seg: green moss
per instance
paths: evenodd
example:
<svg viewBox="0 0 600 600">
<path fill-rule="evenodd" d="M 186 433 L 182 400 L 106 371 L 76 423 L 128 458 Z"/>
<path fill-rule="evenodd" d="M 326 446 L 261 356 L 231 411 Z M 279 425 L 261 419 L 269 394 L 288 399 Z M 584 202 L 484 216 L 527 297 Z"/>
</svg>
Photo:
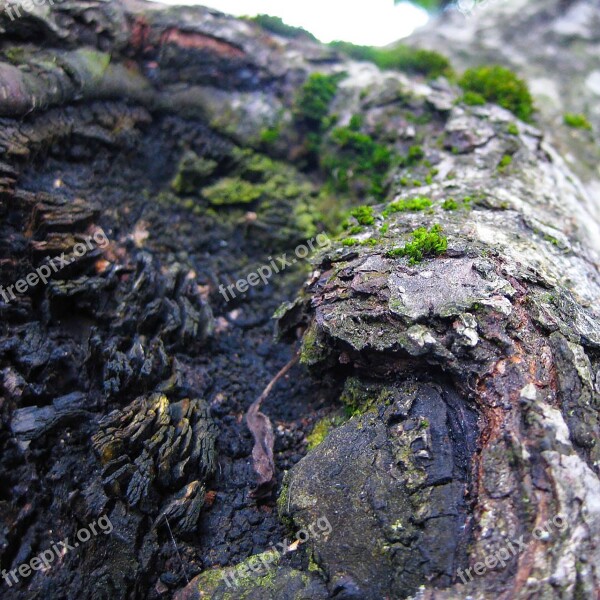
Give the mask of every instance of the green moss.
<svg viewBox="0 0 600 600">
<path fill-rule="evenodd" d="M 349 417 L 362 414 L 371 408 L 376 401 L 376 397 L 363 381 L 354 377 L 349 377 L 346 381 L 343 392 L 339 398 L 344 405 L 346 415 Z"/>
<path fill-rule="evenodd" d="M 326 349 L 319 338 L 318 331 L 316 326 L 313 322 L 303 335 L 301 349 L 300 362 L 309 366 L 317 363 L 326 355 Z"/>
<path fill-rule="evenodd" d="M 274 126 L 276 127 L 265 128 L 261 130 L 260 135 L 260 141 L 264 144 L 272 144 L 276 142 L 280 137 L 281 133 L 279 126 Z"/>
<path fill-rule="evenodd" d="M 111 61 L 111 55 L 109 54 L 90 49 L 79 49 L 74 52 L 81 59 L 89 76 L 94 80 L 99 80 L 103 77 L 109 66 Z"/>
<path fill-rule="evenodd" d="M 178 166 L 177 172 L 171 183 L 171 188 L 179 194 L 193 194 L 198 193 L 207 180 L 213 175 L 216 170 L 218 165 L 216 161 L 200 157 L 192 151 L 188 151 L 183 155 Z"/>
<path fill-rule="evenodd" d="M 309 180 L 288 164 L 274 160 L 260 153 L 237 150 L 232 153 L 233 166 L 229 172 L 229 176 L 218 180 L 214 184 L 203 187 L 200 194 L 204 201 L 197 202 L 198 208 L 206 215 L 210 210 L 215 211 L 215 217 L 237 228 L 241 222 L 245 228 L 253 228 L 252 235 L 261 238 L 270 244 L 284 245 L 288 248 L 315 236 L 318 232 L 322 217 L 319 211 L 320 196 L 316 188 Z M 242 218 L 250 210 L 256 214 L 256 220 L 246 221 Z"/>
<path fill-rule="evenodd" d="M 334 190 L 338 192 L 347 193 L 356 190 L 357 194 L 366 187 L 371 195 L 377 199 L 381 199 L 385 194 L 385 177 L 392 161 L 392 152 L 385 146 L 376 142 L 371 136 L 357 130 L 360 126 L 360 119 L 353 119 L 349 126 L 335 128 L 329 137 L 329 144 L 328 148 L 321 157 L 321 168 L 329 174 L 329 181 Z"/>
<path fill-rule="evenodd" d="M 312 73 L 302 87 L 296 100 L 294 111 L 295 119 L 311 130 L 318 132 L 322 131 L 325 117 L 328 115 L 329 107 L 337 92 L 338 84 L 340 79 L 340 75 L 327 75 L 320 73 Z"/>
<path fill-rule="evenodd" d="M 308 570 L 311 572 L 317 573 L 322 575 L 323 576 L 324 574 L 322 570 L 316 561 L 312 552 L 310 552 L 309 555 Z"/>
<path fill-rule="evenodd" d="M 433 117 L 430 113 L 426 112 L 420 114 L 416 114 L 411 112 L 405 114 L 406 120 L 411 123 L 418 125 L 423 125 L 427 124 L 431 121 Z"/>
<path fill-rule="evenodd" d="M 416 212 L 428 209 L 433 204 L 430 198 L 426 197 L 416 197 L 409 199 L 401 199 L 388 204 L 388 205 L 381 214 L 386 217 L 393 213 L 402 212 Z"/>
<path fill-rule="evenodd" d="M 262 186 L 250 183 L 240 178 L 223 178 L 213 185 L 209 187 L 204 188 L 203 195 L 212 206 L 220 206 L 242 204 L 249 204 L 259 199 L 262 195 L 263 191 Z"/>
<path fill-rule="evenodd" d="M 322 443 L 329 432 L 331 427 L 331 424 L 328 419 L 322 419 L 316 423 L 310 435 L 307 436 L 308 450 L 312 450 L 317 446 Z"/>
<path fill-rule="evenodd" d="M 546 233 L 543 237 L 545 241 L 547 241 L 553 245 L 557 247 L 560 247 L 560 243 L 558 239 L 551 235 Z"/>
<path fill-rule="evenodd" d="M 424 158 L 425 154 L 422 147 L 419 145 L 412 145 L 408 150 L 406 156 L 402 160 L 402 164 L 405 166 L 413 166 L 417 164 Z"/>
<path fill-rule="evenodd" d="M 343 247 L 344 246 L 352 246 L 359 245 L 360 241 L 355 238 L 349 237 L 347 238 L 346 238 L 341 241 Z"/>
<path fill-rule="evenodd" d="M 289 25 L 284 22 L 280 17 L 263 14 L 260 14 L 247 19 L 258 24 L 264 29 L 281 36 L 293 39 L 300 38 L 308 38 L 314 40 L 318 39 L 315 36 L 303 28 Z"/>
<path fill-rule="evenodd" d="M 264 593 L 266 598 L 270 595 L 269 591 L 273 590 L 277 572 L 276 568 L 282 555 L 275 549 L 253 555 L 234 566 L 229 568 L 219 569 L 222 578 L 224 574 L 235 581 L 235 587 L 231 590 L 223 580 L 218 589 L 198 585 L 198 589 L 202 592 L 201 597 L 212 597 L 216 591 L 222 600 L 240 600 L 251 597 L 256 597 L 257 588 Z M 264 568 L 266 563 L 269 568 Z"/>
<path fill-rule="evenodd" d="M 431 185 L 433 182 L 433 177 L 438 173 L 437 169 L 431 169 L 429 173 L 426 175 L 425 180 L 428 185 Z"/>
<path fill-rule="evenodd" d="M 380 68 L 387 69 L 394 69 L 424 75 L 431 78 L 437 77 L 441 75 L 452 76 L 452 71 L 449 60 L 444 56 L 437 52 L 428 50 L 412 48 L 402 44 L 381 53 L 377 59 L 377 63 Z"/>
<path fill-rule="evenodd" d="M 382 235 L 387 233 L 389 229 L 389 223 L 385 223 L 380 227 L 379 231 Z"/>
<path fill-rule="evenodd" d="M 308 445 L 307 447 L 309 451 L 313 449 L 322 443 L 332 429 L 344 423 L 345 419 L 339 416 L 329 416 L 319 420 L 316 424 L 315 424 L 311 433 L 306 438 Z"/>
<path fill-rule="evenodd" d="M 331 127 L 332 119 L 328 116 L 330 105 L 336 95 L 339 82 L 346 74 L 327 75 L 320 73 L 313 73 L 308 78 L 300 90 L 295 101 L 293 112 L 296 126 L 304 136 L 305 140 L 306 158 L 309 167 L 317 166 L 320 148 L 325 131 Z"/>
<path fill-rule="evenodd" d="M 523 121 L 530 121 L 534 112 L 533 101 L 526 83 L 515 75 L 511 70 L 501 66 L 492 65 L 473 68 L 466 71 L 459 81 L 459 85 L 467 92 L 476 93 L 489 102 L 494 102 L 512 112 Z"/>
<path fill-rule="evenodd" d="M 514 123 L 509 123 L 509 125 L 507 127 L 507 133 L 511 135 L 515 135 L 515 136 L 519 134 L 519 130 L 516 124 Z"/>
<path fill-rule="evenodd" d="M 503 171 L 507 169 L 512 163 L 512 159 L 513 160 L 511 155 L 505 154 L 501 159 L 497 167 L 498 171 Z"/>
<path fill-rule="evenodd" d="M 278 515 L 282 523 L 291 531 L 294 525 L 293 520 L 289 515 L 288 510 L 290 503 L 290 491 L 289 487 L 290 483 L 290 474 L 288 470 L 284 474 L 280 491 L 276 502 Z"/>
<path fill-rule="evenodd" d="M 447 251 L 447 238 L 441 234 L 442 229 L 440 225 L 435 225 L 428 230 L 422 227 L 412 232 L 412 241 L 405 244 L 404 248 L 397 248 L 388 252 L 386 256 L 393 257 L 409 257 L 409 264 L 414 265 L 419 263 L 425 258 L 440 255 Z"/>
<path fill-rule="evenodd" d="M 361 247 L 362 246 L 372 246 L 370 247 L 376 246 L 379 242 L 380 241 L 376 238 L 370 238 L 360 242 Z"/>
<path fill-rule="evenodd" d="M 344 406 L 344 411 L 347 417 L 364 414 L 378 405 L 383 404 L 389 404 L 393 399 L 394 395 L 392 389 L 379 383 L 370 383 L 355 377 L 349 377 L 346 381 L 342 392 L 340 396 L 340 400 Z"/>
<path fill-rule="evenodd" d="M 447 211 L 453 211 L 458 209 L 458 204 L 454 199 L 450 198 L 445 200 L 442 204 L 442 208 Z"/>
<path fill-rule="evenodd" d="M 224 579 L 223 579 L 227 572 L 227 568 L 214 568 L 202 572 L 195 581 L 196 587 L 201 594 L 207 594 L 212 596 Z"/>
<path fill-rule="evenodd" d="M 564 124 L 572 128 L 587 130 L 592 131 L 592 126 L 586 116 L 582 114 L 567 113 L 563 116 L 563 120 Z"/>
<path fill-rule="evenodd" d="M 375 220 L 373 208 L 371 206 L 363 205 L 351 210 L 351 215 L 357 220 L 359 224 L 368 226 L 373 224 Z"/>
<path fill-rule="evenodd" d="M 448 59 L 442 55 L 434 51 L 412 48 L 403 44 L 399 44 L 393 47 L 383 48 L 377 47 L 356 45 L 348 42 L 334 41 L 330 45 L 354 59 L 372 62 L 382 69 L 396 70 L 423 75 L 433 78 L 441 75 L 452 76 L 452 70 Z"/>
<path fill-rule="evenodd" d="M 460 100 L 465 104 L 469 106 L 480 106 L 486 104 L 486 99 L 480 94 L 476 92 L 468 91 L 463 94 Z"/>
<path fill-rule="evenodd" d="M 11 63 L 16 65 L 21 64 L 26 61 L 26 55 L 24 47 L 12 47 L 4 50 L 2 53 Z"/>
</svg>

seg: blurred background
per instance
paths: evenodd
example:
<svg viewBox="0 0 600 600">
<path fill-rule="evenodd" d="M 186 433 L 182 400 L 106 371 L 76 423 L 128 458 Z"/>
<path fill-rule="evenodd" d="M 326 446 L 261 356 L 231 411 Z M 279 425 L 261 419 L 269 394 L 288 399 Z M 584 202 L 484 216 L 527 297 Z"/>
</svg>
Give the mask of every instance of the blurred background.
<svg viewBox="0 0 600 600">
<path fill-rule="evenodd" d="M 427 23 L 429 17 L 425 8 L 434 8 L 437 2 L 425 0 L 417 3 L 403 2 L 394 3 L 394 0 L 371 0 L 367 2 L 346 2 L 338 0 L 305 0 L 301 2 L 289 2 L 278 0 L 161 0 L 167 4 L 198 4 L 213 8 L 236 16 L 252 16 L 264 14 L 280 17 L 286 24 L 306 29 L 323 42 L 341 40 L 359 44 L 379 46 L 389 44 L 412 33 L 415 29 Z"/>
</svg>

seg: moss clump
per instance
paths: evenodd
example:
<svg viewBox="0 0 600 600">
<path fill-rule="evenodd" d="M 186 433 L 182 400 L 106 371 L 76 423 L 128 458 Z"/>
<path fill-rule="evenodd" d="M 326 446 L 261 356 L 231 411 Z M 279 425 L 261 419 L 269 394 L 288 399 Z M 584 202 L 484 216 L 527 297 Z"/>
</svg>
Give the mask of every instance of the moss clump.
<svg viewBox="0 0 600 600">
<path fill-rule="evenodd" d="M 352 209 L 351 214 L 358 222 L 361 226 L 362 225 L 368 226 L 373 224 L 375 220 L 373 208 L 370 206 L 364 205 Z"/>
<path fill-rule="evenodd" d="M 361 122 L 360 118 L 353 118 L 349 126 L 335 128 L 329 137 L 330 145 L 329 151 L 324 152 L 321 161 L 321 167 L 330 174 L 330 183 L 335 191 L 345 193 L 354 191 L 358 194 L 365 190 L 378 200 L 385 196 L 385 177 L 392 161 L 392 152 L 386 147 L 376 142 L 371 136 L 360 131 Z"/>
<path fill-rule="evenodd" d="M 74 52 L 82 62 L 87 74 L 86 78 L 89 77 L 92 81 L 96 81 L 102 78 L 105 74 L 111 62 L 111 54 L 90 49 L 79 49 Z"/>
<path fill-rule="evenodd" d="M 447 238 L 441 234 L 442 229 L 440 225 L 435 225 L 428 230 L 423 227 L 417 229 L 412 232 L 412 241 L 405 244 L 404 248 L 397 248 L 392 250 L 387 253 L 387 257 L 409 257 L 409 264 L 414 265 L 419 263 L 425 258 L 443 254 L 447 249 Z"/>
<path fill-rule="evenodd" d="M 227 177 L 217 180 L 214 184 L 203 187 L 200 193 L 205 202 L 200 204 L 204 211 L 211 210 L 215 213 L 215 217 L 234 226 L 241 224 L 245 228 L 254 228 L 253 237 L 266 239 L 270 244 L 282 242 L 287 248 L 314 236 L 318 233 L 317 223 L 321 221 L 321 216 L 316 208 L 319 204 L 319 194 L 311 182 L 288 164 L 273 160 L 265 155 L 248 151 L 233 151 L 231 158 L 234 164 Z M 255 213 L 254 219 L 249 221 L 244 218 L 249 211 Z"/>
<path fill-rule="evenodd" d="M 306 438 L 308 444 L 307 449 L 310 451 L 322 443 L 332 429 L 344 423 L 345 419 L 340 416 L 329 416 L 320 420 L 315 424 L 311 433 Z"/>
<path fill-rule="evenodd" d="M 179 163 L 177 172 L 171 183 L 171 187 L 177 194 L 194 194 L 199 192 L 201 188 L 214 173 L 218 166 L 217 162 L 213 160 L 200 157 L 192 151 L 189 151 L 184 154 Z"/>
<path fill-rule="evenodd" d="M 310 130 L 318 132 L 322 131 L 325 117 L 328 115 L 329 107 L 337 92 L 340 75 L 327 75 L 320 73 L 312 73 L 302 87 L 296 100 L 294 111 L 296 120 Z"/>
<path fill-rule="evenodd" d="M 287 24 L 279 17 L 264 14 L 260 14 L 253 17 L 250 17 L 249 20 L 254 22 L 261 26 L 264 29 L 278 35 L 292 39 L 301 38 L 308 38 L 314 40 L 318 39 L 315 36 L 303 28 L 289 25 Z"/>
<path fill-rule="evenodd" d="M 288 530 L 292 532 L 294 524 L 293 520 L 289 515 L 289 509 L 291 501 L 290 494 L 290 481 L 291 477 L 289 471 L 285 471 L 283 477 L 281 488 L 276 502 L 277 506 L 277 512 L 281 521 Z"/>
<path fill-rule="evenodd" d="M 512 163 L 513 159 L 511 155 L 505 154 L 501 159 L 497 167 L 498 171 L 503 171 L 509 167 Z"/>
<path fill-rule="evenodd" d="M 553 246 L 560 247 L 561 245 L 559 240 L 553 236 L 547 233 L 543 235 L 545 241 L 547 241 L 553 245 Z"/>
<path fill-rule="evenodd" d="M 309 366 L 319 362 L 327 355 L 327 349 L 322 342 L 319 336 L 317 327 L 313 322 L 305 332 L 302 340 L 300 362 Z"/>
<path fill-rule="evenodd" d="M 318 162 L 319 151 L 325 131 L 330 127 L 331 123 L 328 117 L 329 107 L 337 92 L 339 82 L 345 75 L 341 74 L 327 75 L 320 73 L 312 73 L 300 90 L 296 99 L 294 109 L 294 120 L 297 127 L 305 137 L 306 159 L 309 167 L 316 166 Z"/>
<path fill-rule="evenodd" d="M 397 45 L 391 48 L 382 48 L 370 46 L 363 46 L 341 41 L 334 41 L 330 45 L 354 59 L 372 62 L 382 69 L 396 70 L 423 75 L 432 78 L 442 75 L 451 76 L 452 70 L 448 59 L 442 55 L 434 51 L 412 48 L 403 44 Z"/>
<path fill-rule="evenodd" d="M 363 381 L 353 377 L 349 377 L 346 382 L 342 393 L 340 399 L 344 406 L 345 413 L 349 417 L 362 414 L 371 408 L 376 403 L 376 395 Z"/>
<path fill-rule="evenodd" d="M 425 153 L 423 149 L 420 145 L 412 145 L 408 150 L 407 154 L 402 160 L 402 164 L 405 166 L 413 166 L 417 164 L 425 157 Z"/>
<path fill-rule="evenodd" d="M 325 438 L 328 434 L 331 428 L 331 424 L 328 419 L 322 419 L 316 423 L 311 433 L 306 438 L 308 445 L 308 450 L 311 450 L 323 442 Z"/>
<path fill-rule="evenodd" d="M 452 211 L 457 210 L 459 205 L 458 204 L 454 199 L 450 198 L 445 200 L 442 204 L 442 208 L 447 211 Z"/>
<path fill-rule="evenodd" d="M 369 382 L 355 377 L 349 377 L 346 381 L 340 399 L 344 406 L 344 411 L 347 417 L 364 414 L 378 405 L 383 404 L 387 404 L 392 401 L 394 395 L 392 389 L 388 386 L 373 382 Z"/>
<path fill-rule="evenodd" d="M 280 128 L 276 125 L 275 127 L 265 128 L 261 130 L 260 135 L 260 141 L 264 144 L 272 144 L 276 142 L 279 138 L 281 134 Z"/>
<path fill-rule="evenodd" d="M 461 99 L 464 104 L 471 106 L 480 106 L 486 104 L 486 100 L 480 93 L 469 91 L 467 91 L 462 97 Z"/>
<path fill-rule="evenodd" d="M 425 181 L 427 185 L 431 185 L 433 182 L 433 177 L 437 176 L 439 172 L 440 171 L 436 168 L 429 169 L 430 170 L 425 177 Z"/>
<path fill-rule="evenodd" d="M 459 85 L 467 92 L 479 94 L 487 101 L 496 103 L 510 111 L 524 121 L 530 121 L 534 112 L 533 101 L 526 83 L 515 75 L 511 70 L 500 66 L 493 65 L 473 68 L 466 71 L 459 81 Z"/>
<path fill-rule="evenodd" d="M 26 55 L 24 47 L 11 47 L 4 50 L 2 54 L 7 58 L 10 63 L 17 65 L 22 64 L 26 59 Z"/>
<path fill-rule="evenodd" d="M 360 242 L 361 247 L 362 246 L 369 246 L 373 247 L 377 245 L 379 243 L 379 239 L 375 238 L 370 238 Z"/>
<path fill-rule="evenodd" d="M 402 212 L 416 212 L 428 209 L 433 204 L 430 198 L 426 197 L 416 197 L 409 199 L 401 199 L 390 203 L 382 213 L 384 217 L 386 217 L 393 213 Z"/>
<path fill-rule="evenodd" d="M 347 229 L 347 234 L 351 236 L 352 235 L 361 234 L 364 230 L 363 226 L 358 225 L 356 226 L 352 226 Z"/>
<path fill-rule="evenodd" d="M 592 130 L 592 126 L 586 116 L 582 114 L 567 113 L 563 116 L 563 120 L 564 124 L 572 128 L 581 129 L 590 131 Z"/>
<path fill-rule="evenodd" d="M 256 185 L 239 178 L 223 178 L 215 184 L 203 190 L 203 194 L 210 204 L 214 206 L 221 206 L 243 204 L 249 204 L 259 199 L 262 195 L 262 190 L 261 186 Z"/>
<path fill-rule="evenodd" d="M 519 134 L 519 130 L 516 124 L 514 123 L 510 123 L 507 127 L 507 133 L 511 135 L 515 135 L 515 136 Z"/>
<path fill-rule="evenodd" d="M 352 246 L 359 245 L 360 241 L 355 238 L 350 237 L 343 239 L 341 242 L 343 246 Z"/>
</svg>

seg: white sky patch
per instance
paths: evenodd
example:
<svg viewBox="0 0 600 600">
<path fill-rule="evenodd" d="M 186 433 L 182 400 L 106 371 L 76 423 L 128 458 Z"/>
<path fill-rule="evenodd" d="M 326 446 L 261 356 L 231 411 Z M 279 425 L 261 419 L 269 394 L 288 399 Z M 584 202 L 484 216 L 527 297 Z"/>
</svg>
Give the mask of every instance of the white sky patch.
<svg viewBox="0 0 600 600">
<path fill-rule="evenodd" d="M 386 45 L 408 35 L 413 31 L 427 22 L 428 17 L 426 12 L 408 3 L 402 3 L 395 6 L 393 0 L 356 0 L 349 2 L 345 0 L 160 0 L 166 4 L 198 4 L 217 9 L 223 12 L 238 16 L 246 15 L 251 16 L 262 13 L 281 17 L 289 25 L 304 27 L 322 41 L 344 40 L 358 44 L 380 46 Z"/>
</svg>

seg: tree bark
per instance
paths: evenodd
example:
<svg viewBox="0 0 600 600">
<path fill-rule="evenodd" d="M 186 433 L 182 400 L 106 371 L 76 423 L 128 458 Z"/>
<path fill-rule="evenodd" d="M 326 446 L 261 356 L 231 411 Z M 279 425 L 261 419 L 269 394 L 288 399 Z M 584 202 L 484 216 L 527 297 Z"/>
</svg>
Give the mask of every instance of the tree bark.
<svg viewBox="0 0 600 600">
<path fill-rule="evenodd" d="M 0 548 L 2 569 L 13 570 L 106 514 L 113 529 L 57 556 L 50 569 L 3 581 L 2 597 L 141 598 L 560 598 L 600 598 L 600 422 L 599 228 L 594 193 L 598 178 L 589 165 L 574 173 L 560 151 L 585 152 L 590 140 L 557 132 L 551 112 L 542 109 L 538 126 L 522 123 L 500 106 L 464 106 L 459 88 L 444 78 L 429 81 L 351 61 L 306 37 L 286 38 L 211 10 L 99 1 L 43 5 L 17 18 L 0 12 L 0 142 L 1 428 Z M 273 423 L 279 501 L 252 498 L 252 437 L 241 418 L 270 380 L 289 362 L 301 335 L 301 364 L 276 383 L 260 409 Z M 418 35 L 418 44 L 443 45 L 461 66 L 482 50 L 478 41 L 491 24 L 502 38 L 506 61 L 538 69 L 524 39 L 509 38 L 501 10 L 487 6 L 469 20 L 470 35 L 460 48 L 444 23 Z M 238 281 L 298 247 L 371 194 L 374 208 L 354 210 L 337 239 L 314 257 L 311 272 L 297 259 L 262 285 L 239 291 Z M 587 57 L 595 37 L 570 33 L 557 3 L 515 2 L 504 3 L 534 37 L 576 35 Z M 317 130 L 309 131 L 300 103 L 310 73 L 329 75 L 336 91 Z M 371 164 L 343 162 L 358 143 L 374 152 L 390 151 L 385 178 Z M 53 271 L 48 281 L 14 287 L 44 266 Z M 573 91 L 581 79 L 560 74 L 556 85 Z M 307 433 L 330 429 L 307 453 Z M 271 341 L 271 313 L 276 312 L 280 342 Z M 244 558 L 262 556 L 257 573 Z M 48 261 L 63 256 L 64 266 L 55 271 Z M 286 552 L 264 552 L 283 540 Z M 582 10 L 583 2 L 570 2 L 565 11 Z M 299 528 L 307 538 L 291 544 Z"/>
</svg>

